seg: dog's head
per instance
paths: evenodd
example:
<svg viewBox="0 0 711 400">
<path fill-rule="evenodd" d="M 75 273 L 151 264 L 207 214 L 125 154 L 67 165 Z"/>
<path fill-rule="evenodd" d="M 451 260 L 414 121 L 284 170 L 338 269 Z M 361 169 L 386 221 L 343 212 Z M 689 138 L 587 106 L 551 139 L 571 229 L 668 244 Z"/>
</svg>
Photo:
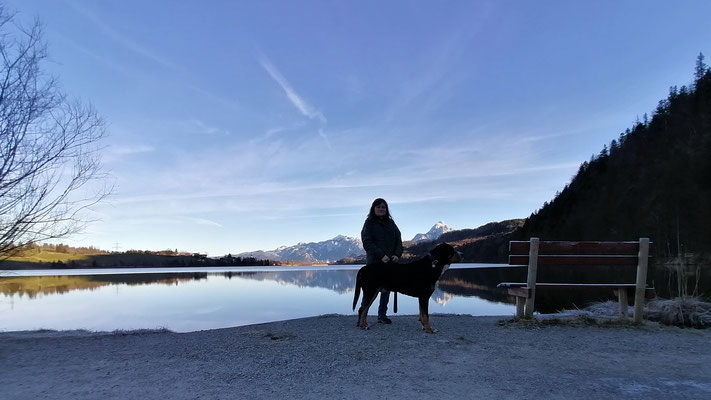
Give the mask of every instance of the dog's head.
<svg viewBox="0 0 711 400">
<path fill-rule="evenodd" d="M 451 264 L 461 261 L 462 257 L 460 253 L 455 250 L 452 246 L 446 243 L 442 243 L 437 245 L 434 249 L 430 251 L 430 255 L 433 261 L 433 268 L 442 267 L 442 274 L 449 268 Z"/>
</svg>

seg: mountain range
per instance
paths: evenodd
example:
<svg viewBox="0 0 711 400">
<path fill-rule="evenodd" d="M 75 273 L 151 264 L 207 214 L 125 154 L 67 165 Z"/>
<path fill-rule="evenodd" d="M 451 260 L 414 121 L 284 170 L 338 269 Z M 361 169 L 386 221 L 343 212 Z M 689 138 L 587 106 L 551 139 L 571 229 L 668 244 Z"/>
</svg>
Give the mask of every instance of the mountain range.
<svg viewBox="0 0 711 400">
<path fill-rule="evenodd" d="M 419 233 L 410 241 L 417 242 L 437 240 L 443 234 L 453 230 L 443 222 L 439 220 L 426 234 Z"/>
<path fill-rule="evenodd" d="M 236 257 L 252 257 L 258 259 L 267 259 L 273 261 L 277 261 L 284 262 L 288 261 L 304 263 L 325 263 L 341 259 L 345 257 L 357 257 L 365 253 L 360 239 L 339 235 L 332 239 L 320 242 L 300 243 L 290 246 L 282 246 L 276 249 L 267 251 L 261 250 L 237 254 Z"/>
<path fill-rule="evenodd" d="M 234 256 L 244 258 L 251 257 L 261 260 L 267 259 L 272 261 L 287 262 L 310 263 L 326 263 L 333 262 L 347 258 L 356 259 L 363 258 L 365 254 L 361 240 L 356 238 L 342 235 L 338 235 L 332 239 L 320 242 L 300 243 L 290 246 L 282 246 L 273 250 L 261 250 L 241 253 Z M 413 238 L 412 242 L 419 242 L 436 240 L 443 234 L 453 230 L 440 220 L 425 234 L 418 234 Z"/>
<path fill-rule="evenodd" d="M 492 222 L 473 229 L 454 230 L 441 221 L 437 222 L 426 234 L 416 234 L 412 241 L 404 241 L 403 259 L 407 260 L 423 256 L 435 245 L 441 242 L 446 242 L 451 244 L 464 255 L 466 262 L 497 262 L 502 256 L 500 249 L 503 243 L 507 241 L 512 232 L 521 227 L 524 223 L 524 219 L 514 219 L 498 222 Z M 284 263 L 290 262 L 297 263 L 319 264 L 323 263 L 342 264 L 358 264 L 365 263 L 365 252 L 360 239 L 339 235 L 332 239 L 320 242 L 301 243 L 291 246 L 282 246 L 273 250 L 263 250 L 247 252 L 234 255 L 234 257 L 253 258 L 260 260 L 267 260 Z"/>
</svg>

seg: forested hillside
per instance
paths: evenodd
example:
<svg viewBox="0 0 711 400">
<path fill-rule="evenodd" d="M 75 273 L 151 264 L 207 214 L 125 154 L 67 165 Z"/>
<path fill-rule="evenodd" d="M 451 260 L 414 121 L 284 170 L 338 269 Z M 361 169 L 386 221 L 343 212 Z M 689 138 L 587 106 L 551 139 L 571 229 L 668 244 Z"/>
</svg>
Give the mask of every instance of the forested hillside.
<svg viewBox="0 0 711 400">
<path fill-rule="evenodd" d="M 570 183 L 564 187 L 550 203 L 546 203 L 529 217 L 522 228 L 512 234 L 516 240 L 536 236 L 548 240 L 634 240 L 640 237 L 650 237 L 656 244 L 656 254 L 664 258 L 691 252 L 711 253 L 711 74 L 701 54 L 697 60 L 694 81 L 690 86 L 670 87 L 668 98 L 660 101 L 651 118 L 646 116 L 606 146 L 588 162 L 584 162 Z"/>
<path fill-rule="evenodd" d="M 444 242 L 451 244 L 458 251 L 462 253 L 464 262 L 489 263 L 506 262 L 508 243 L 511 234 L 523 225 L 524 219 L 515 219 L 498 222 L 492 222 L 474 229 L 454 230 L 443 234 L 435 241 L 429 241 L 417 243 L 406 243 L 404 258 L 414 258 L 426 255 L 436 244 Z"/>
</svg>

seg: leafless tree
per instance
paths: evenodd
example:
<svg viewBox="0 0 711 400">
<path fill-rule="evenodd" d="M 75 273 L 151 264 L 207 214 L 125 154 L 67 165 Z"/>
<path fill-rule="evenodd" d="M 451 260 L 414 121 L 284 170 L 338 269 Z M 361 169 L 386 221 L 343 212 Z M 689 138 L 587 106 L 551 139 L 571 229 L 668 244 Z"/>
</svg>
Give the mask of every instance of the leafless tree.
<svg viewBox="0 0 711 400">
<path fill-rule="evenodd" d="M 0 261 L 11 255 L 18 244 L 26 244 L 49 239 L 65 237 L 81 230 L 87 222 L 85 211 L 108 195 L 112 189 L 103 184 L 105 176 L 101 169 L 99 157 L 100 141 L 105 133 L 105 122 L 90 105 L 68 100 L 60 88 L 57 79 L 44 73 L 42 68 L 47 56 L 47 47 L 43 37 L 42 25 L 37 19 L 28 30 L 15 21 L 15 15 L 0 5 L 0 130 Z"/>
</svg>

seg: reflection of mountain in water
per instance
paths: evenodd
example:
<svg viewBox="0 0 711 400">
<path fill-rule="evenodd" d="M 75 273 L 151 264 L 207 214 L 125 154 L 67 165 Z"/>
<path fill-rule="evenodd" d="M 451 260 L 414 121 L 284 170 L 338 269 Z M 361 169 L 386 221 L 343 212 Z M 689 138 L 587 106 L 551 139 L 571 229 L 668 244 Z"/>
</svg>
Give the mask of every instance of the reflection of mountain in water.
<svg viewBox="0 0 711 400">
<path fill-rule="evenodd" d="M 230 278 L 234 276 L 237 277 L 261 281 L 269 280 L 277 282 L 281 284 L 291 284 L 300 287 L 317 287 L 332 290 L 340 294 L 351 292 L 354 290 L 357 270 L 324 270 L 290 271 L 246 272 L 229 272 L 221 274 Z"/>
<path fill-rule="evenodd" d="M 505 290 L 497 289 L 496 285 L 501 281 L 501 268 L 495 271 L 483 269 L 472 271 L 464 269 L 450 270 L 445 273 L 431 297 L 439 304 L 445 304 L 455 296 L 474 296 L 489 300 L 500 302 L 511 302 L 507 295 Z M 341 294 L 354 292 L 357 270 L 311 270 L 309 271 L 288 271 L 236 273 L 233 272 L 222 274 L 229 277 L 234 276 L 262 281 L 271 280 L 284 284 L 291 284 L 300 287 L 317 287 L 332 290 Z"/>
<path fill-rule="evenodd" d="M 454 295 L 447 293 L 443 291 L 438 287 L 437 287 L 434 292 L 432 296 L 432 297 L 435 301 L 436 302 L 441 305 L 445 305 L 448 302 L 453 298 L 455 297 Z"/>
</svg>

